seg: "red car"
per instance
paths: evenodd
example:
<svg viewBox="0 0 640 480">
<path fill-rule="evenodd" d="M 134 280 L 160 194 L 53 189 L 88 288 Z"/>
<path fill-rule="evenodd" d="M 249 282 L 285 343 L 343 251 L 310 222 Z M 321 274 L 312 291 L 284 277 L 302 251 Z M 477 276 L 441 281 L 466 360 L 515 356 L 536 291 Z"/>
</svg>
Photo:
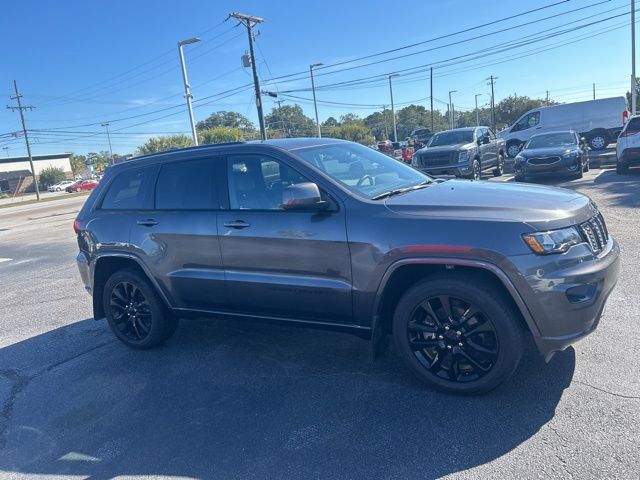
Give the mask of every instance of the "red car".
<svg viewBox="0 0 640 480">
<path fill-rule="evenodd" d="M 99 182 L 95 180 L 80 180 L 71 185 L 66 187 L 65 191 L 71 193 L 71 192 L 86 191 L 93 190 L 97 186 Z"/>
</svg>

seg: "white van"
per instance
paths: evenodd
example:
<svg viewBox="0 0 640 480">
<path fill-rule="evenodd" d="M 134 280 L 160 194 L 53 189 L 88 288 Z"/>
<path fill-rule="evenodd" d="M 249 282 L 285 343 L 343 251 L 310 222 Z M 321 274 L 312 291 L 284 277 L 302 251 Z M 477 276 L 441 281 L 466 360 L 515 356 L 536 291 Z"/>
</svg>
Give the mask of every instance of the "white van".
<svg viewBox="0 0 640 480">
<path fill-rule="evenodd" d="M 522 146 L 531 136 L 545 131 L 560 130 L 574 130 L 587 139 L 588 144 L 592 150 L 601 150 L 616 140 L 628 116 L 626 101 L 624 97 L 614 97 L 602 99 L 543 107 L 530 110 L 523 115 L 510 127 L 498 132 L 497 136 L 504 139 L 506 143 L 507 155 L 512 158 L 516 156 Z"/>
</svg>

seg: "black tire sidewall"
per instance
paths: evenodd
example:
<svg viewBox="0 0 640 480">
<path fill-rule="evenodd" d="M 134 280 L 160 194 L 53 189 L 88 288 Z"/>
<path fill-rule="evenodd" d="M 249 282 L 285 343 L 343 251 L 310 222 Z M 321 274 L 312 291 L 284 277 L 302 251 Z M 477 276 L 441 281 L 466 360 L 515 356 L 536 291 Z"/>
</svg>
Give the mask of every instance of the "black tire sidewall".
<svg viewBox="0 0 640 480">
<path fill-rule="evenodd" d="M 501 292 L 494 292 L 457 278 L 449 278 L 443 275 L 429 278 L 417 284 L 405 293 L 399 302 L 394 313 L 393 324 L 393 334 L 396 347 L 412 372 L 422 381 L 444 391 L 466 394 L 486 393 L 506 381 L 516 369 L 521 357 L 523 348 L 522 331 L 515 312 L 504 299 L 500 300 Z M 499 346 L 499 356 L 492 370 L 483 377 L 475 381 L 466 383 L 456 383 L 442 379 L 428 372 L 417 359 L 410 348 L 407 333 L 407 326 L 411 312 L 416 306 L 428 296 L 435 296 L 439 294 L 449 295 L 474 302 L 488 317 L 494 326 Z"/>
<path fill-rule="evenodd" d="M 147 279 L 143 277 L 137 272 L 133 270 L 126 269 L 118 271 L 111 275 L 105 284 L 103 296 L 103 305 L 106 318 L 109 325 L 112 331 L 117 338 L 126 345 L 135 349 L 147 349 L 152 348 L 162 343 L 169 335 L 169 331 L 171 327 L 175 330 L 175 326 L 171 326 L 170 318 L 166 308 L 156 292 Z M 111 314 L 110 303 L 110 299 L 111 293 L 114 287 L 121 282 L 127 282 L 132 284 L 139 288 L 148 303 L 151 313 L 151 329 L 149 335 L 140 341 L 133 341 L 119 331 Z"/>
<path fill-rule="evenodd" d="M 606 149 L 607 146 L 609 142 L 607 137 L 606 134 L 602 134 L 598 133 L 600 134 L 595 134 L 588 139 L 589 146 L 592 150 L 597 151 Z M 598 137 L 602 137 L 604 141 L 604 145 L 601 147 L 594 147 L 592 144 L 593 140 Z"/>
</svg>

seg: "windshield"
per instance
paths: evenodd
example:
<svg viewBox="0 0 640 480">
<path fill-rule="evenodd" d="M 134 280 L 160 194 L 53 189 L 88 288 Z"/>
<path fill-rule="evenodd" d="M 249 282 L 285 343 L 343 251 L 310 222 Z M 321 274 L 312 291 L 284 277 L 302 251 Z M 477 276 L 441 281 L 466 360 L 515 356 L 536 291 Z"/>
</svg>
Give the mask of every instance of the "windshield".
<svg viewBox="0 0 640 480">
<path fill-rule="evenodd" d="M 555 133 L 540 135 L 532 137 L 524 148 L 527 149 L 561 147 L 577 146 L 577 138 L 572 132 L 560 132 L 559 133 Z"/>
<path fill-rule="evenodd" d="M 294 153 L 310 164 L 320 169 L 333 179 L 355 193 L 370 198 L 392 190 L 410 187 L 431 181 L 430 177 L 407 165 L 377 151 L 355 143 L 340 143 L 316 147 L 295 150 Z"/>
<path fill-rule="evenodd" d="M 430 147 L 450 145 L 473 143 L 473 130 L 460 130 L 458 131 L 448 131 L 435 134 L 431 139 L 427 146 Z"/>
</svg>

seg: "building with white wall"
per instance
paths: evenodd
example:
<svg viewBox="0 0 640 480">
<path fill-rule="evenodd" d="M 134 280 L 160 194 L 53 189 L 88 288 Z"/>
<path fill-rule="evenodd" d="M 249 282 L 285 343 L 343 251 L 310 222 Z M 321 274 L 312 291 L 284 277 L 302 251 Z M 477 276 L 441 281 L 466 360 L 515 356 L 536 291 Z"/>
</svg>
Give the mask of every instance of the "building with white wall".
<svg viewBox="0 0 640 480">
<path fill-rule="evenodd" d="M 17 189 L 19 194 L 24 191 L 34 191 L 31 175 L 31 169 L 28 157 L 8 157 L 6 158 L 0 158 L 0 192 L 16 193 Z M 36 178 L 37 179 L 41 171 L 50 167 L 59 168 L 63 170 L 68 179 L 73 179 L 73 174 L 70 159 L 71 153 L 59 153 L 61 154 L 39 155 L 32 156 Z"/>
</svg>

